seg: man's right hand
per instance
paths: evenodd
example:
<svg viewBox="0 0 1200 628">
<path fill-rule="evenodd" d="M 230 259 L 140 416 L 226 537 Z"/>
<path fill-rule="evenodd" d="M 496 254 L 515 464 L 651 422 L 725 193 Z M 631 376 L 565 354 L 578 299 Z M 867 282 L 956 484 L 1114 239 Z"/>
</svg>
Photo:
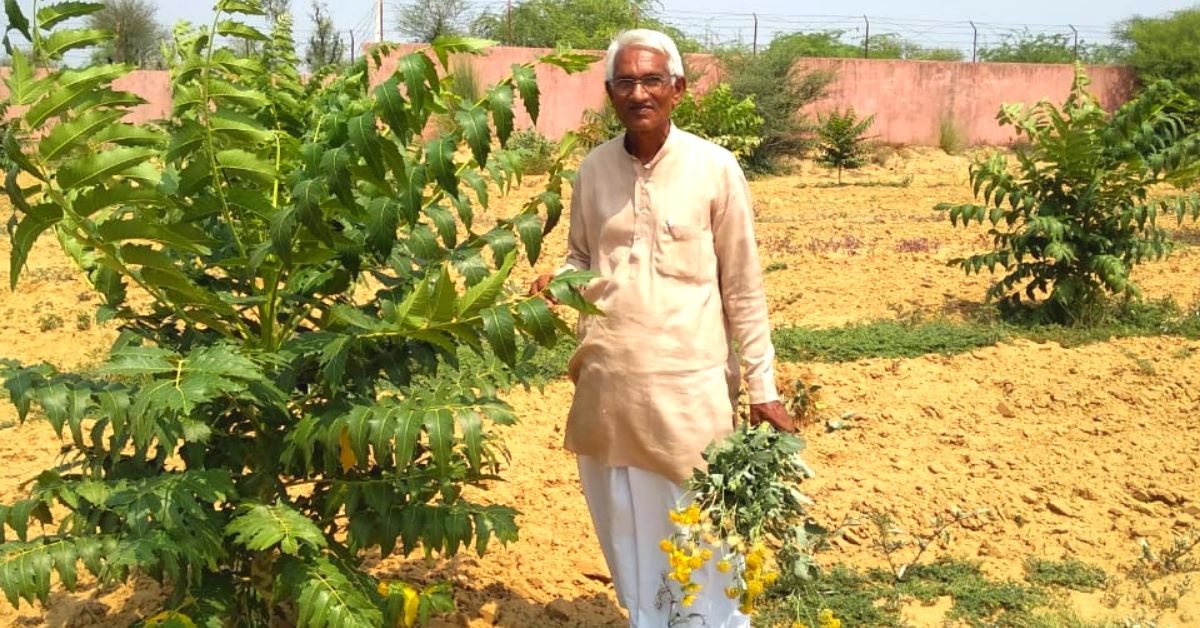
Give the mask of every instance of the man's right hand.
<svg viewBox="0 0 1200 628">
<path fill-rule="evenodd" d="M 554 277 L 554 273 L 547 273 L 540 276 L 532 283 L 528 294 L 531 296 L 543 293 Z M 552 306 L 559 305 L 553 297 L 548 294 L 542 294 L 543 298 Z"/>
</svg>

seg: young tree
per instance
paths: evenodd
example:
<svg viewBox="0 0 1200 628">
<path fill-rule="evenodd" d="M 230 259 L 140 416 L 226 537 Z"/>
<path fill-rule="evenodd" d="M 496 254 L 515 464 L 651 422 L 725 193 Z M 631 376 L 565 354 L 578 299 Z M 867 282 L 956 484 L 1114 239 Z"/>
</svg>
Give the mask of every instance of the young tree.
<svg viewBox="0 0 1200 628">
<path fill-rule="evenodd" d="M 842 185 L 842 170 L 858 168 L 865 163 L 865 155 L 868 145 L 867 138 L 863 136 L 872 125 L 875 118 L 873 114 L 865 118 L 858 118 L 853 108 L 849 107 L 843 112 L 834 110 L 825 115 L 819 114 L 817 129 L 820 153 L 818 160 L 822 163 L 837 169 L 838 184 Z"/>
<path fill-rule="evenodd" d="M 515 511 L 481 495 L 507 460 L 498 426 L 516 420 L 503 391 L 531 378 L 533 354 L 570 331 L 542 296 L 587 311 L 579 290 L 594 274 L 563 273 L 539 296 L 505 288 L 519 259 L 537 260 L 545 236 L 561 219 L 566 147 L 530 200 L 494 220 L 473 218 L 520 177 L 520 161 L 506 148 L 513 131 L 515 94 L 535 122 L 540 108 L 535 63 L 517 65 L 479 101 L 457 102 L 441 79 L 450 55 L 481 52 L 477 40 L 447 40 L 397 59 L 397 69 L 372 88 L 370 69 L 380 70 L 387 46 L 326 80 L 301 81 L 285 16 L 270 37 L 251 24 L 264 13 L 253 0 L 217 0 L 217 35 L 262 41 L 269 64 L 245 62 L 206 29 L 176 28 L 178 43 L 168 59 L 171 101 L 164 121 L 122 122 L 139 98 L 113 85 L 131 70 L 124 64 L 38 71 L 17 45 L 2 107 L 13 106 L 4 151 L 17 166 L 6 173 L 5 187 L 12 204 L 9 280 L 14 288 L 38 239 L 59 243 L 101 298 L 97 315 L 121 332 L 104 364 L 76 373 L 0 359 L 0 379 L 21 420 L 46 421 L 62 441 L 62 456 L 0 504 L 0 591 L 10 604 L 50 600 L 52 578 L 74 591 L 82 569 L 103 586 L 140 576 L 156 579 L 166 591 L 145 626 L 301 626 L 309 628 L 372 628 L 423 624 L 450 601 L 448 586 L 381 581 L 366 570 L 365 558 L 416 553 L 445 556 L 515 539 Z M 60 1 L 25 17 L 18 2 L 7 2 L 7 43 L 15 33 L 51 61 L 107 35 L 60 25 L 89 4 Z M 588 66 L 577 54 L 542 58 L 570 72 Z M 446 117 L 436 134 L 426 132 L 433 115 Z"/>
<path fill-rule="evenodd" d="M 466 29 L 463 21 L 467 8 L 466 0 L 417 0 L 410 4 L 404 5 L 400 12 L 399 30 L 406 35 L 420 42 L 433 42 L 438 36 L 460 34 Z"/>
<path fill-rule="evenodd" d="M 93 55 L 94 60 L 99 62 L 128 63 L 142 68 L 157 69 L 163 67 L 164 61 L 160 52 L 162 40 L 166 38 L 166 30 L 157 22 L 155 5 L 149 0 L 104 0 L 104 9 L 87 16 L 88 25 L 94 29 L 110 31 L 114 38 L 103 44 Z"/>
<path fill-rule="evenodd" d="M 332 18 L 329 14 L 327 5 L 319 0 L 313 0 L 310 15 L 314 30 L 308 41 L 305 56 L 305 61 L 309 67 L 314 72 L 326 66 L 343 63 L 345 51 L 344 46 L 335 28 Z"/>
</svg>

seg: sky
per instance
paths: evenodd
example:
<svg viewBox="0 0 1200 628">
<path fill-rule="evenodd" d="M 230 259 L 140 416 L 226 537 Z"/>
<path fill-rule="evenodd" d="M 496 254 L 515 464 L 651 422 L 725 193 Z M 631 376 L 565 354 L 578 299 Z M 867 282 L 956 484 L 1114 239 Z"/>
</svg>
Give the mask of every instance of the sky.
<svg viewBox="0 0 1200 628">
<path fill-rule="evenodd" d="M 845 0 L 835 3 L 816 3 L 791 0 L 691 0 L 660 0 L 660 18 L 709 43 L 751 42 L 754 37 L 754 13 L 758 14 L 760 46 L 767 43 L 774 32 L 835 29 L 844 31 L 846 40 L 861 41 L 869 20 L 872 34 L 890 32 L 928 47 L 954 47 L 969 52 L 977 34 L 980 46 L 1001 40 L 1008 33 L 1026 26 L 1030 31 L 1073 35 L 1072 24 L 1083 42 L 1107 41 L 1113 24 L 1134 15 L 1160 15 L 1191 6 L 1200 6 L 1200 0 L 1103 0 L 1052 2 L 1045 0 L 966 1 L 932 0 Z M 347 44 L 353 31 L 356 44 L 375 38 L 375 0 L 325 0 L 335 25 Z M 213 0 L 151 0 L 158 8 L 158 20 L 169 25 L 184 19 L 200 25 L 211 23 Z M 292 0 L 296 38 L 301 47 L 313 30 L 310 14 L 311 0 Z M 402 39 L 396 23 L 405 0 L 384 0 L 385 37 L 390 40 Z M 507 0 L 465 0 L 471 14 L 484 10 L 503 12 Z M 19 0 L 27 8 L 33 0 Z"/>
</svg>

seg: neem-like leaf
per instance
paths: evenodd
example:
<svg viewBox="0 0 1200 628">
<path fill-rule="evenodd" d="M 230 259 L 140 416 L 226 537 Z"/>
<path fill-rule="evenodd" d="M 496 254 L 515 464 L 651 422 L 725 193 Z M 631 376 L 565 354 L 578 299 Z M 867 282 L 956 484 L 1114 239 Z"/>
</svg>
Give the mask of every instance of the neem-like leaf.
<svg viewBox="0 0 1200 628">
<path fill-rule="evenodd" d="M 64 189 L 70 190 L 102 182 L 148 160 L 155 155 L 156 151 L 142 147 L 122 147 L 96 153 L 66 164 L 57 173 L 58 184 Z"/>
<path fill-rule="evenodd" d="M 7 81 L 10 92 L 10 98 L 13 104 L 26 104 L 33 90 L 35 79 L 32 64 L 27 56 L 19 49 L 14 48 L 11 53 L 11 71 Z"/>
<path fill-rule="evenodd" d="M 218 24 L 217 31 L 219 35 L 243 39 L 251 41 L 258 41 L 262 42 L 269 41 L 269 37 L 258 30 L 244 23 L 233 20 L 224 20 Z"/>
<path fill-rule="evenodd" d="M 516 262 L 516 252 L 510 252 L 505 259 L 503 265 L 495 272 L 482 281 L 468 289 L 458 303 L 458 318 L 468 318 L 473 316 L 484 308 L 493 306 L 500 295 L 503 286 Z"/>
<path fill-rule="evenodd" d="M 488 100 L 498 139 L 502 147 L 506 146 L 509 138 L 513 132 L 514 116 L 513 108 L 514 102 L 514 93 L 512 87 L 507 84 L 497 84 L 488 91 Z"/>
<path fill-rule="evenodd" d="M 266 15 L 265 11 L 256 3 L 247 2 L 243 0 L 219 0 L 217 9 L 224 13 L 234 13 L 257 16 Z"/>
<path fill-rule="evenodd" d="M 45 30 L 51 29 L 58 24 L 68 19 L 85 16 L 103 10 L 105 6 L 103 3 L 70 1 L 40 6 L 37 15 L 39 27 Z"/>
<path fill-rule="evenodd" d="M 506 364 L 511 365 L 515 364 L 516 357 L 515 328 L 515 323 L 510 311 L 506 307 L 499 306 L 484 309 L 480 314 L 484 324 L 484 334 L 495 352 L 497 357 Z"/>
<path fill-rule="evenodd" d="M 406 135 L 409 131 L 409 114 L 406 108 L 403 96 L 400 94 L 399 81 L 396 76 L 392 76 L 386 81 L 376 87 L 374 92 L 375 96 L 375 105 L 380 116 L 389 126 L 392 132 L 406 141 Z"/>
<path fill-rule="evenodd" d="M 302 544 L 318 549 L 326 547 L 328 542 L 320 529 L 307 517 L 290 506 L 278 501 L 275 505 L 249 504 L 240 507 L 237 515 L 230 521 L 225 530 L 225 535 L 233 537 L 234 542 L 252 551 L 264 551 L 278 546 L 282 553 L 293 556 L 298 555 Z"/>
<path fill-rule="evenodd" d="M 22 270 L 34 243 L 41 234 L 62 220 L 62 210 L 55 206 L 44 204 L 32 206 L 33 211 L 20 220 L 12 234 L 12 248 L 10 254 L 10 287 L 15 289 Z"/>
<path fill-rule="evenodd" d="M 449 473 L 454 442 L 454 418 L 450 410 L 445 408 L 438 409 L 428 410 L 424 413 L 424 423 L 434 464 L 439 469 L 439 473 Z"/>
<path fill-rule="evenodd" d="M 534 68 L 528 65 L 514 64 L 512 68 L 513 72 L 512 78 L 520 94 L 524 106 L 532 121 L 536 123 L 539 115 L 540 105 L 539 106 L 540 93 Z"/>
<path fill-rule="evenodd" d="M 113 39 L 114 35 L 110 31 L 98 29 L 68 29 L 56 31 L 43 41 L 41 51 L 50 58 L 57 58 L 67 51 L 94 46 Z"/>
<path fill-rule="evenodd" d="M 255 182 L 264 185 L 268 185 L 274 182 L 276 175 L 275 167 L 273 163 L 250 152 L 240 149 L 229 149 L 217 153 L 216 158 L 219 168 L 227 175 Z"/>
<path fill-rule="evenodd" d="M 557 337 L 554 316 L 545 300 L 541 298 L 532 298 L 518 303 L 516 309 L 521 329 L 530 334 L 537 343 L 550 348 L 555 344 Z"/>
<path fill-rule="evenodd" d="M 62 153 L 87 141 L 125 115 L 124 110 L 108 110 L 95 110 L 73 120 L 55 126 L 48 136 L 40 142 L 38 147 L 43 157 L 47 162 L 55 159 Z"/>
<path fill-rule="evenodd" d="M 350 119 L 347 124 L 350 140 L 355 149 L 365 160 L 368 166 L 376 176 L 382 179 L 386 176 L 383 159 L 383 155 L 381 147 L 374 114 L 369 112 Z"/>
<path fill-rule="evenodd" d="M 431 44 L 432 49 L 444 69 L 449 70 L 448 59 L 449 54 L 479 54 L 489 47 L 495 45 L 494 41 L 484 39 L 449 35 L 439 35 Z"/>
<path fill-rule="evenodd" d="M 426 164 L 440 186 L 448 193 L 452 195 L 457 195 L 458 178 L 455 173 L 453 158 L 455 143 L 449 138 L 444 135 L 426 144 Z"/>
<path fill-rule="evenodd" d="M 318 555 L 300 558 L 289 557 L 280 561 L 276 569 L 282 593 L 294 602 L 298 612 L 297 625 L 306 628 L 377 628 L 384 625 L 382 612 L 362 588 L 360 579 L 328 558 Z"/>
<path fill-rule="evenodd" d="M 536 263 L 540 255 L 543 236 L 543 225 L 537 214 L 527 213 L 516 216 L 513 221 L 523 244 L 526 250 L 526 254 L 531 264 Z"/>
<path fill-rule="evenodd" d="M 28 40 L 32 41 L 28 20 L 23 13 L 17 0 L 5 0 L 5 8 L 9 30 L 16 30 L 20 33 Z"/>
<path fill-rule="evenodd" d="M 487 118 L 487 112 L 481 107 L 477 105 L 468 109 L 457 112 L 456 119 L 462 128 L 465 137 L 476 161 L 481 166 L 486 165 L 487 158 L 490 151 L 491 133 Z"/>
</svg>

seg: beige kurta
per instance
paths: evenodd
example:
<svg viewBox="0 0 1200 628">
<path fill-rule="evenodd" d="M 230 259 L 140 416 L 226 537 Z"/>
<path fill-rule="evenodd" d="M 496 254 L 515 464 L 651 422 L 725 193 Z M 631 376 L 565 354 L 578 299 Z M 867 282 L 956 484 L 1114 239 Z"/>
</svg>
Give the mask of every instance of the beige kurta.
<svg viewBox="0 0 1200 628">
<path fill-rule="evenodd" d="M 710 442 L 732 431 L 733 403 L 738 387 L 738 356 L 731 354 L 731 341 L 736 341 L 745 370 L 751 403 L 777 400 L 772 367 L 773 357 L 762 278 L 753 232 L 751 200 L 745 179 L 732 153 L 673 126 L 663 148 L 646 166 L 625 151 L 622 136 L 599 146 L 584 160 L 575 183 L 570 216 L 568 266 L 600 274 L 584 293 L 606 316 L 582 316 L 579 323 L 579 346 L 568 367 L 576 389 L 566 428 L 565 445 L 571 451 L 593 457 L 610 466 L 635 466 L 682 483 L 702 461 L 702 452 Z"/>
</svg>

